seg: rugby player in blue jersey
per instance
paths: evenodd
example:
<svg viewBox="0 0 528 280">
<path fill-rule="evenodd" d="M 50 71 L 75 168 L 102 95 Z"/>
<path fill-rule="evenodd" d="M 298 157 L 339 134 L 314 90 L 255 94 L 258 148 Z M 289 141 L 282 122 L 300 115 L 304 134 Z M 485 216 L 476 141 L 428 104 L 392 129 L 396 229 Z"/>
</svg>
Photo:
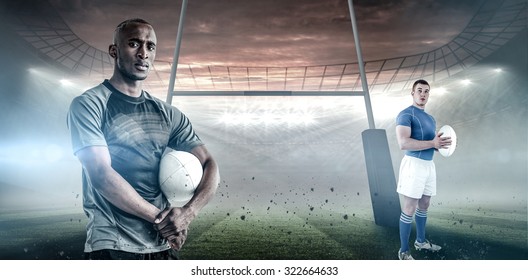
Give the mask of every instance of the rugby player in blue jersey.
<svg viewBox="0 0 528 280">
<path fill-rule="evenodd" d="M 436 172 L 433 158 L 435 150 L 448 147 L 451 143 L 451 139 L 436 133 L 436 121 L 432 116 L 425 112 L 425 105 L 427 104 L 430 92 L 430 84 L 424 80 L 417 80 L 413 85 L 412 92 L 413 104 L 400 112 L 397 118 L 396 134 L 399 148 L 406 151 L 401 162 L 397 190 L 401 197 L 401 211 L 399 225 L 401 247 L 398 252 L 398 259 L 403 260 L 413 260 L 409 246 L 409 241 L 413 217 L 415 215 L 416 231 L 416 239 L 414 244 L 415 250 L 422 250 L 439 251 L 441 247 L 428 241 L 425 237 L 425 230 L 429 205 L 432 196 L 436 195 Z"/>
</svg>

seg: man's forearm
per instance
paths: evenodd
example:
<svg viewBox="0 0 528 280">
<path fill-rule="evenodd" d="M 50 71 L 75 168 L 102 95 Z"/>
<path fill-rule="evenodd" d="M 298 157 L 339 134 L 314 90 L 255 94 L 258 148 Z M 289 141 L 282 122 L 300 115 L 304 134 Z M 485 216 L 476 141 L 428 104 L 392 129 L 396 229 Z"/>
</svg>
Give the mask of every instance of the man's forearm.
<svg viewBox="0 0 528 280">
<path fill-rule="evenodd" d="M 135 189 L 120 175 L 114 169 L 109 169 L 93 176 L 96 178 L 91 178 L 95 188 L 101 195 L 116 207 L 124 211 L 125 212 L 141 218 L 152 223 L 154 221 L 156 216 L 161 210 L 151 204 L 139 195 Z"/>
<path fill-rule="evenodd" d="M 404 150 L 418 151 L 433 148 L 435 147 L 434 142 L 431 140 L 426 141 L 424 140 L 418 140 L 410 138 L 406 138 L 408 139 L 403 140 L 400 146 L 401 149 Z"/>
</svg>

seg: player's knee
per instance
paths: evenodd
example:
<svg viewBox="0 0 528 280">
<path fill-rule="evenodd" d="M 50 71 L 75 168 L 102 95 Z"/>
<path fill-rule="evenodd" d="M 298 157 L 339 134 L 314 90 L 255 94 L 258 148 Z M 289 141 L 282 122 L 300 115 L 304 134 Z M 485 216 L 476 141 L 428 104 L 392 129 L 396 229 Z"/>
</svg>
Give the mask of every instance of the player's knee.
<svg viewBox="0 0 528 280">
<path fill-rule="evenodd" d="M 404 205 L 406 206 L 402 207 L 402 212 L 407 215 L 409 216 L 413 216 L 416 210 L 416 206 L 414 205 Z"/>
<path fill-rule="evenodd" d="M 430 205 L 430 200 L 426 200 L 424 201 L 420 201 L 418 204 L 418 208 L 421 210 L 428 210 L 428 209 Z"/>
</svg>

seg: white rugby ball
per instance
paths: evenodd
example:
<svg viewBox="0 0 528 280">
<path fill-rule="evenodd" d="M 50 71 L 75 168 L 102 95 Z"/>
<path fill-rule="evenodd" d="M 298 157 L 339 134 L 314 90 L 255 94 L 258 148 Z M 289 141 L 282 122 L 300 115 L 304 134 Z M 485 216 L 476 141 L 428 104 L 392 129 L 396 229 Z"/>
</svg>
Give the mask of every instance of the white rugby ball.
<svg viewBox="0 0 528 280">
<path fill-rule="evenodd" d="M 182 206 L 191 199 L 194 194 L 197 187 L 200 182 L 203 175 L 203 168 L 198 158 L 192 154 L 184 151 L 168 150 L 170 151 L 165 152 L 161 159 L 159 169 L 159 181 L 161 190 L 173 207 L 174 206 Z"/>
<path fill-rule="evenodd" d="M 442 156 L 447 157 L 451 156 L 454 152 L 457 146 L 457 138 L 456 134 L 454 130 L 451 126 L 447 125 L 445 125 L 440 128 L 439 133 L 444 133 L 440 136 L 443 137 L 451 137 L 452 144 L 446 148 L 442 148 L 438 150 Z"/>
</svg>

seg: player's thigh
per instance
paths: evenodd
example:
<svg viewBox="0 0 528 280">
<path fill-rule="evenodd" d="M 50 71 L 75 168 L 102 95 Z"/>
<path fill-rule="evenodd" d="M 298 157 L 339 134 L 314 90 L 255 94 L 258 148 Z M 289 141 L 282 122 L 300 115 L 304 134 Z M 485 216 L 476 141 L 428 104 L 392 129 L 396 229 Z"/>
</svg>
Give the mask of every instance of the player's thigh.
<svg viewBox="0 0 528 280">
<path fill-rule="evenodd" d="M 401 200 L 400 198 L 401 204 L 401 208 L 402 212 L 409 216 L 413 216 L 416 209 L 418 206 L 418 202 L 419 200 L 415 198 L 409 197 L 405 195 L 401 195 Z"/>
<path fill-rule="evenodd" d="M 427 169 L 423 164 L 422 160 L 416 159 L 412 157 L 404 157 L 401 164 L 400 169 L 398 185 L 397 192 L 410 198 L 419 199 L 422 197 L 428 177 L 425 173 Z"/>
<path fill-rule="evenodd" d="M 425 183 L 424 195 L 431 197 L 431 196 L 435 196 L 437 192 L 437 188 L 436 171 L 435 166 L 433 162 L 431 162 L 428 167 L 427 171 L 429 176 L 428 175 L 427 179 Z"/>
</svg>

